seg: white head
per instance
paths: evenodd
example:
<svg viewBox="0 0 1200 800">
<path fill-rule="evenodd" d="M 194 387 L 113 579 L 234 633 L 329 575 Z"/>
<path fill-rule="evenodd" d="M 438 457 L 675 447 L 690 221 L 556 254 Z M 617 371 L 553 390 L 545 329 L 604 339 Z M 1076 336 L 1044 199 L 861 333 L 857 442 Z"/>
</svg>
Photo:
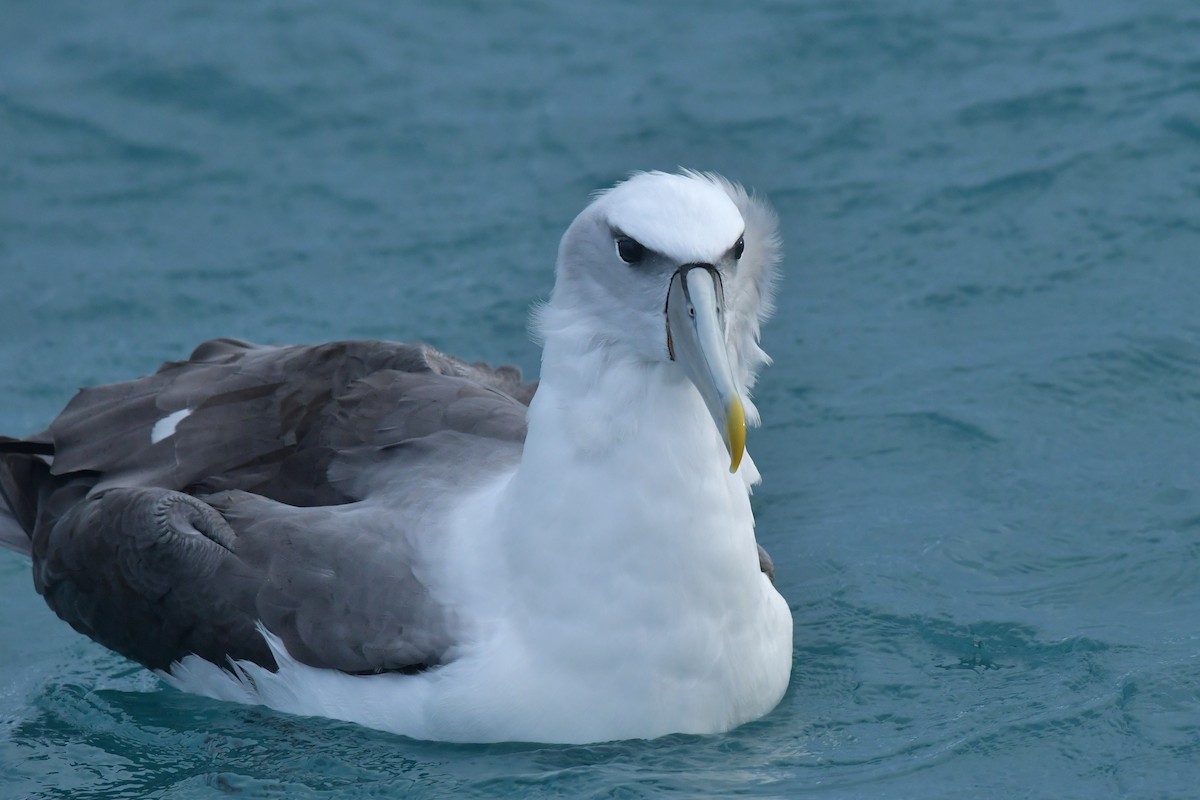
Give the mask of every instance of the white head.
<svg viewBox="0 0 1200 800">
<path fill-rule="evenodd" d="M 538 314 L 536 328 L 547 344 L 557 336 L 586 337 L 583 347 L 604 347 L 613 357 L 648 362 L 677 361 L 697 387 L 730 443 L 729 415 L 745 410 L 752 424 L 758 419 L 748 395 L 758 367 L 769 360 L 757 343 L 761 323 L 771 312 L 770 296 L 780 251 L 774 214 L 765 203 L 717 175 L 685 171 L 677 175 L 660 172 L 639 173 L 599 195 L 573 222 L 560 243 L 556 283 L 549 305 Z"/>
</svg>

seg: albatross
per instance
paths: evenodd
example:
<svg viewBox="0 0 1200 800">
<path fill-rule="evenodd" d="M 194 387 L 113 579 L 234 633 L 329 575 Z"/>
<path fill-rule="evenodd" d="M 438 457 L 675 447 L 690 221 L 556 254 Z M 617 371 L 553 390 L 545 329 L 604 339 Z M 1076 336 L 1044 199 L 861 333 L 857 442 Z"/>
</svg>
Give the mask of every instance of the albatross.
<svg viewBox="0 0 1200 800">
<path fill-rule="evenodd" d="M 725 731 L 770 712 L 785 693 L 791 669 L 792 620 L 766 553 L 757 545 L 749 494 L 760 475 L 745 450 L 746 427 L 759 421 L 749 393 L 767 357 L 758 344 L 780 258 L 776 217 L 766 202 L 714 173 L 639 173 L 596 196 L 561 238 L 553 294 L 533 315 L 532 330 L 543 347 L 539 384 L 524 383 L 517 369 L 465 362 L 426 345 L 363 340 L 281 347 L 218 339 L 138 380 L 81 390 L 44 432 L 21 439 L 0 437 L 0 543 L 31 557 L 35 588 L 59 617 L 95 641 L 146 666 L 180 690 L 297 714 L 335 718 L 420 739 L 467 742 L 528 741 L 573 743 Z"/>
</svg>

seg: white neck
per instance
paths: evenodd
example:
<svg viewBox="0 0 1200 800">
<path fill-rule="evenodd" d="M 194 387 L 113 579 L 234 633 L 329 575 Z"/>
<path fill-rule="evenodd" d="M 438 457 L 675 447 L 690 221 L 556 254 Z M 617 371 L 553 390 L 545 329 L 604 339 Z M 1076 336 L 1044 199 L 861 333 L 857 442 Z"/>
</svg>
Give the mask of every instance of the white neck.
<svg viewBox="0 0 1200 800">
<path fill-rule="evenodd" d="M 504 586 L 504 593 L 487 598 L 499 621 L 478 685 L 505 687 L 495 693 L 520 698 L 506 714 L 506 736 L 586 741 L 683 731 L 714 733 L 767 712 L 782 696 L 790 667 L 790 614 L 760 570 L 746 482 L 728 471 L 728 452 L 699 394 L 674 363 L 650 364 L 616 356 L 611 347 L 564 335 L 546 337 L 541 382 L 530 409 L 528 433 L 520 466 L 496 498 L 493 561 L 479 565 L 479 584 Z"/>
<path fill-rule="evenodd" d="M 761 581 L 746 483 L 741 476 L 729 474 L 727 450 L 698 392 L 674 362 L 647 363 L 565 329 L 546 336 L 541 382 L 529 411 L 529 425 L 522 461 L 501 502 L 502 514 L 515 523 L 504 531 L 507 556 L 523 575 L 538 574 L 539 580 L 520 582 L 530 593 L 523 601 L 537 606 L 539 594 L 560 606 L 553 613 L 566 614 L 557 586 L 569 582 L 580 601 L 579 613 L 591 613 L 619 585 L 620 591 L 645 592 L 661 603 L 666 593 L 682 606 L 737 604 L 736 597 L 718 597 L 717 585 L 736 595 Z"/>
</svg>

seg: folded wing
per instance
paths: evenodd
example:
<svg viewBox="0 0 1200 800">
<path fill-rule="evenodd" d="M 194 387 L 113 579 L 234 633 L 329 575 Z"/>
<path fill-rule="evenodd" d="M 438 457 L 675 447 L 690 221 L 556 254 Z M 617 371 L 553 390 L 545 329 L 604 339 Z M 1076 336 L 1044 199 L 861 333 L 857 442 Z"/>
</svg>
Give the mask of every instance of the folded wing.
<svg viewBox="0 0 1200 800">
<path fill-rule="evenodd" d="M 0 441 L 0 488 L 13 517 L 30 536 L 36 586 L 53 609 L 73 627 L 126 656 L 160 669 L 192 652 L 219 664 L 232 657 L 273 667 L 273 658 L 254 626 L 261 621 L 304 663 L 352 672 L 415 671 L 441 663 L 455 639 L 453 620 L 419 577 L 422 562 L 456 496 L 516 463 L 525 434 L 525 411 L 535 387 L 521 382 L 519 370 L 465 363 L 427 346 L 382 342 L 337 342 L 314 346 L 262 347 L 225 339 L 202 344 L 187 361 L 167 363 L 156 374 L 134 381 L 81 391 L 44 433 L 24 441 Z"/>
</svg>

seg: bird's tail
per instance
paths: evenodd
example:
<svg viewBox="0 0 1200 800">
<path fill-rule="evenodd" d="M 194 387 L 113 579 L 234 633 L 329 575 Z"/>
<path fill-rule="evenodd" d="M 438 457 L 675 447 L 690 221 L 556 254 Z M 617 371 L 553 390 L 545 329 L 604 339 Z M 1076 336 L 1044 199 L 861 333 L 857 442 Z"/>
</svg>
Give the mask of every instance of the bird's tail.
<svg viewBox="0 0 1200 800">
<path fill-rule="evenodd" d="M 53 455 L 53 446 L 46 442 L 18 440 L 0 436 L 0 547 L 28 556 L 32 555 L 32 543 L 30 537 L 36 513 L 36 485 L 49 474 L 49 465 L 43 457 Z"/>
</svg>

